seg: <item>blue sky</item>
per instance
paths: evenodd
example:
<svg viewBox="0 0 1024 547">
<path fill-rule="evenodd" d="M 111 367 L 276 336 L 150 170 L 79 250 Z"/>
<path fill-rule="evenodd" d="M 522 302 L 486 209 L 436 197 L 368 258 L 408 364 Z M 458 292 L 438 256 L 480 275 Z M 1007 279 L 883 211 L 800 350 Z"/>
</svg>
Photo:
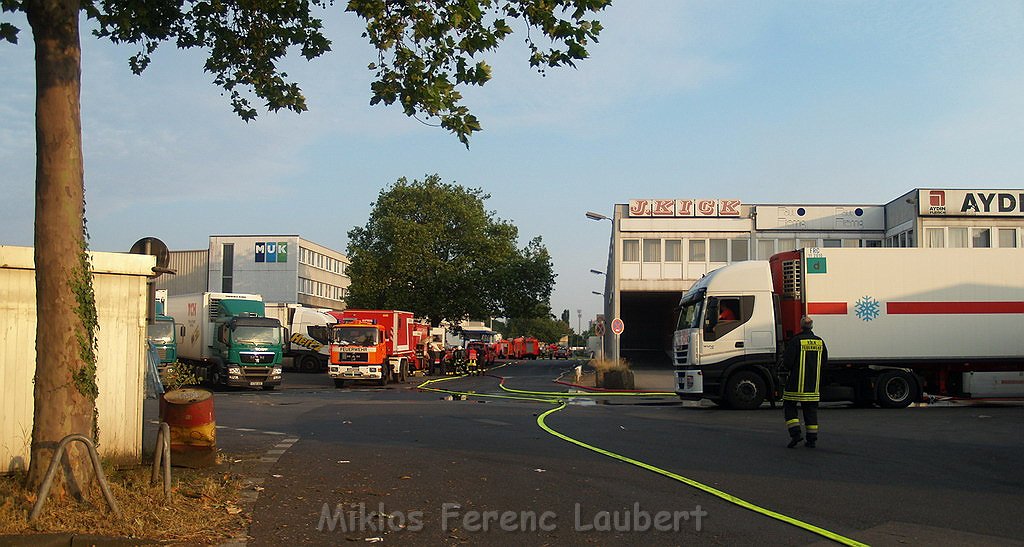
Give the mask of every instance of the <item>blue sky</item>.
<svg viewBox="0 0 1024 547">
<path fill-rule="evenodd" d="M 88 221 L 94 250 L 125 251 L 141 236 L 158 236 L 173 249 L 205 248 L 209 234 L 294 234 L 343 251 L 350 227 L 363 224 L 380 190 L 402 176 L 421 179 L 428 174 L 491 193 L 488 208 L 518 225 L 522 243 L 539 234 L 551 252 L 557 275 L 552 310 L 583 310 L 585 320 L 599 313 L 603 280 L 588 271 L 606 265 L 610 225 L 584 219 L 587 209 L 610 214 L 612 204 L 640 197 L 734 197 L 750 203 L 883 203 L 914 187 L 1024 187 L 1024 3 L 1017 1 L 740 1 L 618 0 L 601 18 L 606 30 L 578 69 L 551 70 L 543 78 L 526 65 L 527 52 L 517 34 L 488 59 L 495 78 L 483 88 L 466 90 L 467 104 L 485 125 L 467 151 L 451 134 L 407 118 L 396 108 L 368 106 L 372 49 L 361 40 L 359 20 L 336 7 L 325 19 L 335 51 L 310 63 L 295 58 L 286 69 L 302 85 L 311 110 L 303 114 L 263 114 L 249 125 L 239 120 L 202 68 L 204 55 L 164 45 L 143 77 L 132 76 L 126 63 L 134 48 L 112 45 L 83 33 L 83 123 Z M 23 245 L 32 243 L 34 157 L 33 76 L 31 32 L 23 19 L 0 14 L 22 28 L 21 45 L 0 44 L 0 244 Z"/>
</svg>

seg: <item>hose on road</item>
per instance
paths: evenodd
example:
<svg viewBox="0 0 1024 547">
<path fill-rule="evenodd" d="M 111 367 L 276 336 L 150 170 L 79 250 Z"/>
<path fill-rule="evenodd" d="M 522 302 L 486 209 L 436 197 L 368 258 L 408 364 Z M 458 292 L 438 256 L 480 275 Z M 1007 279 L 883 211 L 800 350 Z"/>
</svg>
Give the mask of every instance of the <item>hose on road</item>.
<svg viewBox="0 0 1024 547">
<path fill-rule="evenodd" d="M 513 395 L 491 394 L 442 389 L 428 386 L 431 384 L 463 378 L 465 375 L 428 380 L 416 387 L 424 390 L 463 396 L 483 397 L 540 402 L 559 405 L 538 415 L 536 422 L 541 429 L 559 439 L 597 453 L 641 468 L 680 482 L 743 508 L 813 533 L 840 544 L 857 547 L 867 547 L 867 544 L 755 504 L 700 482 L 640 461 L 589 444 L 559 432 L 547 425 L 546 418 L 550 415 L 566 408 L 566 400 L 576 397 L 587 396 L 647 396 L 664 394 L 626 392 L 578 393 L 532 391 L 512 389 L 504 386 L 505 376 L 490 375 L 499 379 L 499 388 Z"/>
</svg>

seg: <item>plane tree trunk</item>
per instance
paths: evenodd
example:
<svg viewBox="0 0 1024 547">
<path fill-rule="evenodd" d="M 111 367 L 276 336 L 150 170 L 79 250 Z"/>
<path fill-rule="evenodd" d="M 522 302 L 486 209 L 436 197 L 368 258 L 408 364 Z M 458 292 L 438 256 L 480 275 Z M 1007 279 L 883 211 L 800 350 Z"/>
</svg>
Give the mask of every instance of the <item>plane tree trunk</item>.
<svg viewBox="0 0 1024 547">
<path fill-rule="evenodd" d="M 95 316 L 92 288 L 85 259 L 84 184 L 80 106 L 81 56 L 78 0 L 27 0 L 24 5 L 35 43 L 36 89 L 36 132 L 37 146 L 34 253 L 36 272 L 36 364 L 34 384 L 34 417 L 27 488 L 37 489 L 49 465 L 57 443 L 68 434 L 79 433 L 95 439 L 95 348 L 90 323 Z M 79 494 L 92 475 L 84 449 L 75 442 L 54 486 L 53 495 Z"/>
</svg>

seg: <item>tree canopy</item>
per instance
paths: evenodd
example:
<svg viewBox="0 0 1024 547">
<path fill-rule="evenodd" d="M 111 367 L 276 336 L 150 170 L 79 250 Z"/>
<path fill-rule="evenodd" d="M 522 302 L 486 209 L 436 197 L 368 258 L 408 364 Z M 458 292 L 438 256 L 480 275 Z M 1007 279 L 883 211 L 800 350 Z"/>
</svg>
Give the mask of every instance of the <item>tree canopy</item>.
<svg viewBox="0 0 1024 547">
<path fill-rule="evenodd" d="M 27 484 L 32 488 L 39 486 L 56 442 L 69 433 L 94 434 L 95 397 L 94 361 L 95 327 L 89 320 L 94 301 L 90 283 L 84 203 L 84 163 L 81 126 L 81 72 L 80 15 L 95 21 L 94 35 L 141 48 L 128 62 L 133 73 L 142 74 L 160 43 L 171 42 L 181 49 L 199 48 L 209 52 L 204 69 L 229 96 L 233 110 L 245 121 L 256 117 L 255 97 L 270 111 L 289 110 L 300 112 L 308 108 L 301 90 L 278 65 L 292 49 L 311 60 L 329 51 L 331 44 L 315 11 L 333 7 L 333 0 L 280 0 L 272 2 L 177 0 L 0 0 L 0 17 L 22 11 L 32 29 L 36 66 L 36 150 L 35 252 L 37 313 L 36 346 L 50 349 L 37 355 L 34 383 L 35 410 Z M 463 104 L 458 86 L 482 85 L 490 79 L 491 68 L 479 56 L 496 49 L 518 26 L 525 32 L 530 64 L 543 72 L 547 67 L 570 66 L 587 57 L 586 45 L 597 40 L 602 25 L 587 18 L 609 6 L 611 0 L 407 0 L 349 0 L 346 9 L 366 21 L 364 36 L 379 54 L 368 67 L 373 74 L 370 104 L 400 102 L 405 114 L 436 122 L 468 146 L 468 137 L 482 126 Z M 0 19 L 0 42 L 18 43 L 20 30 L 15 23 Z M 89 477 L 83 454 L 77 448 L 67 478 Z M 483 307 L 489 312 L 507 306 L 492 295 Z M 547 253 L 522 253 L 524 262 L 537 261 Z M 512 271 L 494 272 L 496 280 Z M 66 491 L 58 479 L 57 492 Z"/>
<path fill-rule="evenodd" d="M 456 321 L 469 317 L 515 317 L 535 315 L 549 300 L 555 278 L 549 254 L 538 236 L 522 248 L 517 247 L 518 229 L 486 209 L 484 202 L 490 197 L 480 190 L 443 182 L 435 173 L 421 181 L 402 178 L 380 192 L 366 225 L 349 230 L 348 254 L 351 261 L 348 272 L 352 282 L 347 300 L 348 307 L 383 309 L 404 309 L 429 318 L 434 326 L 445 320 Z"/>
</svg>

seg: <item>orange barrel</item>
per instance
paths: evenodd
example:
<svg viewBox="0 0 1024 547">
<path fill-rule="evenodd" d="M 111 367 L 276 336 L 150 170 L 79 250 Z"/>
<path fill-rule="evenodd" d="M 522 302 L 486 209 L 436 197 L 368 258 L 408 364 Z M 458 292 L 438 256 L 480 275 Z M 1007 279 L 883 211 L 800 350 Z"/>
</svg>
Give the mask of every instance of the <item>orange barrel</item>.
<svg viewBox="0 0 1024 547">
<path fill-rule="evenodd" d="M 160 401 L 160 413 L 162 420 L 168 424 L 170 432 L 171 465 L 179 467 L 198 468 L 216 465 L 216 431 L 215 427 L 213 394 L 206 390 L 190 388 L 171 390 L 164 394 Z"/>
</svg>

